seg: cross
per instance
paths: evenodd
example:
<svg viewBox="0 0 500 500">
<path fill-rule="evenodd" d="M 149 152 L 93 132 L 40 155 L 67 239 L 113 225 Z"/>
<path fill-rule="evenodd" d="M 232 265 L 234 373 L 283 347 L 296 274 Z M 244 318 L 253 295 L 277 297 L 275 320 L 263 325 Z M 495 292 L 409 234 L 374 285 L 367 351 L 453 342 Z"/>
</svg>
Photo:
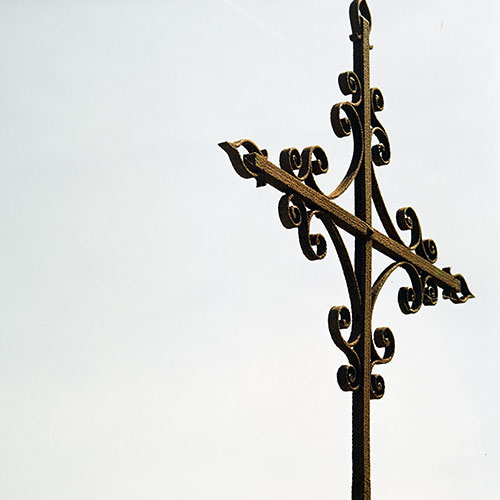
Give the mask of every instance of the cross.
<svg viewBox="0 0 500 500">
<path fill-rule="evenodd" d="M 420 223 L 414 210 L 410 206 L 397 210 L 396 223 L 400 230 L 411 232 L 411 241 L 408 245 L 403 242 L 387 210 L 376 178 L 374 166 L 388 165 L 391 156 L 388 135 L 376 115 L 385 108 L 383 96 L 379 88 L 370 88 L 369 39 L 372 21 L 366 0 L 353 0 L 349 10 L 353 47 L 353 70 L 339 75 L 339 86 L 343 94 L 352 96 L 351 101 L 334 105 L 331 111 L 331 125 L 338 138 L 352 135 L 354 144 L 351 162 L 343 179 L 334 191 L 326 194 L 319 188 L 315 177 L 328 171 L 328 158 L 320 146 L 307 147 L 301 152 L 294 148 L 285 149 L 280 154 L 278 167 L 269 161 L 267 152 L 248 139 L 218 144 L 228 155 L 233 167 L 241 177 L 256 179 L 257 187 L 270 185 L 284 193 L 279 202 L 279 218 L 286 228 L 297 228 L 302 251 L 310 261 L 325 258 L 327 250 L 326 238 L 321 234 L 311 234 L 310 227 L 313 217 L 322 222 L 338 254 L 349 292 L 350 308 L 345 306 L 331 307 L 328 319 L 329 331 L 334 342 L 347 356 L 348 364 L 339 367 L 337 378 L 342 391 L 352 391 L 352 500 L 369 500 L 371 495 L 370 472 L 370 399 L 379 399 L 384 395 L 385 383 L 381 375 L 371 373 L 374 365 L 388 363 L 394 355 L 395 344 L 394 335 L 388 327 L 375 328 L 372 336 L 372 313 L 378 295 L 391 274 L 401 267 L 409 276 L 410 286 L 400 288 L 398 298 L 400 309 L 405 314 L 416 313 L 421 307 L 435 305 L 438 299 L 438 288 L 442 288 L 444 298 L 458 304 L 473 297 L 463 276 L 452 273 L 450 267 L 436 268 L 437 248 L 433 240 L 423 238 Z M 394 260 L 372 283 L 372 254 L 373 248 Z M 354 183 L 355 214 L 349 213 L 333 201 L 344 193 Z M 342 238 L 339 227 L 355 237 L 354 264 L 351 259 Z M 382 223 L 386 235 L 372 227 L 372 202 Z M 348 338 L 343 334 L 349 329 Z M 239 147 L 246 151 L 241 155 Z"/>
</svg>

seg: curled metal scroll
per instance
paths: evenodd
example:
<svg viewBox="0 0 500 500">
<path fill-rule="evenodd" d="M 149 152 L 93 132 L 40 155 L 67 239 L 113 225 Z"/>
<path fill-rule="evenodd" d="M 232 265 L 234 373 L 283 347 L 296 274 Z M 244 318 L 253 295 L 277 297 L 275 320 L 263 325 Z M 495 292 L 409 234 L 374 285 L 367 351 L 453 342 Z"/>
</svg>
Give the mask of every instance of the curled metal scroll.
<svg viewBox="0 0 500 500">
<path fill-rule="evenodd" d="M 315 176 L 325 174 L 329 169 L 327 155 L 320 146 L 311 146 L 304 149 L 301 153 L 295 148 L 288 148 L 283 150 L 280 155 L 280 167 L 284 170 L 316 191 L 332 199 L 337 198 L 347 190 L 354 180 L 361 166 L 364 150 L 363 132 L 358 108 L 361 104 L 361 84 L 357 75 L 350 71 L 339 75 L 339 86 L 344 95 L 352 95 L 352 102 L 342 102 L 333 106 L 330 115 L 332 127 L 337 137 L 346 137 L 352 134 L 353 140 L 353 152 L 349 168 L 338 186 L 328 194 L 322 191 L 316 181 Z"/>
<path fill-rule="evenodd" d="M 388 236 L 400 244 L 405 246 L 431 263 L 436 263 L 438 256 L 437 246 L 433 239 L 423 239 L 420 223 L 416 213 L 414 209 L 410 207 L 404 207 L 399 209 L 396 214 L 396 221 L 401 231 L 410 231 L 410 243 L 407 244 L 403 241 L 395 227 L 389 215 L 381 194 L 374 172 L 372 170 L 372 197 L 376 209 L 383 226 L 386 231 Z"/>
<path fill-rule="evenodd" d="M 374 113 L 384 110 L 384 100 L 382 92 L 379 88 L 371 88 L 371 123 L 373 136 L 378 140 L 378 143 L 372 146 L 372 159 L 376 166 L 380 166 L 389 164 L 391 157 L 390 145 L 387 133 Z"/>
<path fill-rule="evenodd" d="M 335 248 L 340 261 L 347 286 L 352 309 L 355 315 L 360 314 L 361 308 L 361 297 L 357 280 L 352 263 L 345 245 L 336 225 L 328 214 L 319 210 L 308 210 L 300 196 L 296 194 L 286 194 L 281 197 L 278 205 L 278 209 L 280 220 L 285 228 L 291 229 L 297 227 L 299 234 L 299 240 L 301 248 L 305 256 L 310 260 L 318 260 L 324 258 L 327 252 L 327 245 L 325 237 L 321 234 L 310 234 L 312 217 L 315 217 L 322 222 Z"/>
<path fill-rule="evenodd" d="M 380 327 L 375 330 L 372 340 L 371 347 L 371 368 L 378 364 L 385 364 L 391 361 L 394 355 L 395 349 L 395 340 L 392 331 L 387 327 Z M 371 374 L 371 382 L 370 399 L 378 399 L 382 398 L 385 392 L 385 383 L 383 377 L 378 374 Z M 376 347 L 385 349 L 382 355 L 379 354 Z"/>
<path fill-rule="evenodd" d="M 348 329 L 351 325 L 351 317 L 349 309 L 345 306 L 331 307 L 328 319 L 329 330 L 333 341 L 338 348 L 347 356 L 349 363 L 340 367 L 337 373 L 337 378 L 340 388 L 345 391 L 354 391 L 358 389 L 360 385 L 362 376 L 362 371 L 360 359 L 356 351 L 356 347 L 360 340 L 362 332 L 352 329 L 348 341 L 342 336 L 341 330 Z"/>
<path fill-rule="evenodd" d="M 348 290 L 353 314 L 356 319 L 360 317 L 362 308 L 360 290 L 351 260 L 338 229 L 330 216 L 324 212 L 316 210 L 308 211 L 304 203 L 297 194 L 286 194 L 281 198 L 278 206 L 280 219 L 285 228 L 298 228 L 300 246 L 305 256 L 311 260 L 317 260 L 323 258 L 326 254 L 326 240 L 322 234 L 310 234 L 310 225 L 312 217 L 317 217 L 324 225 L 336 250 L 342 267 Z M 356 350 L 361 338 L 361 331 L 353 326 L 348 339 L 344 338 L 343 331 L 351 328 L 351 311 L 345 306 L 331 307 L 328 320 L 329 330 L 333 341 L 342 352 L 347 356 L 349 364 L 340 366 L 337 375 L 339 386 L 345 391 L 355 391 L 360 387 L 362 372 L 360 358 Z M 355 321 L 354 325 L 359 325 L 360 321 Z"/>
<path fill-rule="evenodd" d="M 399 209 L 396 214 L 396 221 L 399 228 L 404 231 L 410 231 L 411 235 L 411 240 L 408 245 L 403 241 L 395 227 L 385 205 L 376 177 L 374 169 L 372 167 L 372 199 L 383 226 L 389 237 L 408 248 L 431 263 L 436 263 L 438 255 L 436 243 L 431 239 L 423 239 L 420 223 L 414 209 L 410 207 L 404 207 Z M 380 166 L 389 164 L 391 157 L 390 145 L 387 133 L 375 114 L 384 109 L 384 100 L 382 92 L 379 88 L 371 88 L 371 126 L 373 136 L 378 142 L 372 146 L 371 150 L 372 154 L 372 160 L 375 165 Z"/>
<path fill-rule="evenodd" d="M 302 199 L 296 194 L 285 195 L 280 199 L 278 207 L 280 219 L 284 227 L 289 229 L 294 228 L 298 228 L 300 246 L 305 256 L 311 261 L 322 259 L 326 256 L 327 248 L 326 240 L 322 234 L 310 234 L 310 228 L 312 219 L 318 214 L 318 211 L 308 211 Z"/>
<path fill-rule="evenodd" d="M 361 374 L 361 368 L 360 359 L 356 349 L 360 343 L 361 335 L 359 328 L 362 311 L 362 304 L 359 286 L 349 255 L 339 232 L 331 217 L 324 213 L 319 213 L 318 216 L 325 226 L 336 249 L 344 274 L 348 290 L 354 321 L 348 341 L 342 334 L 342 330 L 349 328 L 351 324 L 350 311 L 344 306 L 330 308 L 328 320 L 329 329 L 332 340 L 340 350 L 346 354 L 349 364 L 340 366 L 337 373 L 337 380 L 342 390 L 347 391 L 358 390 Z"/>
<path fill-rule="evenodd" d="M 353 139 L 353 152 L 349 168 L 343 179 L 335 190 L 330 193 L 328 197 L 331 199 L 335 199 L 345 192 L 352 183 L 360 169 L 364 152 L 364 146 L 363 131 L 360 116 L 358 109 L 361 104 L 361 84 L 357 75 L 351 71 L 340 73 L 338 81 L 340 89 L 344 95 L 352 95 L 352 102 L 344 102 L 336 104 L 332 107 L 330 116 L 332 127 L 336 135 L 340 138 L 348 136 L 352 131 Z M 341 112 L 345 113 L 345 117 L 342 117 Z"/>
<path fill-rule="evenodd" d="M 382 288 L 390 276 L 396 269 L 401 268 L 405 270 L 411 281 L 411 287 L 401 287 L 398 294 L 398 301 L 401 311 L 405 314 L 413 314 L 418 312 L 423 303 L 423 288 L 421 279 L 418 270 L 411 264 L 407 262 L 397 262 L 390 265 L 379 275 L 372 288 L 372 312 L 378 296 Z"/>
<path fill-rule="evenodd" d="M 321 175 L 326 173 L 329 167 L 328 163 L 328 159 L 323 149 L 319 146 L 305 147 L 301 154 L 296 148 L 288 148 L 281 151 L 280 156 L 280 166 L 282 169 L 318 192 L 322 193 L 315 180 L 315 175 Z"/>
<path fill-rule="evenodd" d="M 424 302 L 424 288 L 418 270 L 411 264 L 407 262 L 396 262 L 384 269 L 375 282 L 372 288 L 371 315 L 378 297 L 383 287 L 393 272 L 400 268 L 404 270 L 410 279 L 411 286 L 405 287 L 400 287 L 398 295 L 398 301 L 401 311 L 405 314 L 412 314 L 418 312 Z M 382 327 L 376 329 L 371 340 L 371 367 L 380 364 L 385 364 L 392 360 L 395 350 L 395 340 L 392 331 L 387 327 Z M 371 374 L 370 399 L 378 399 L 382 398 L 385 392 L 385 382 L 382 376 L 378 374 Z M 383 347 L 384 351 L 382 355 L 376 350 Z M 428 288 L 432 285 L 428 282 L 427 286 Z"/>
<path fill-rule="evenodd" d="M 393 272 L 400 268 L 405 270 L 411 282 L 411 287 L 400 287 L 398 295 L 398 300 L 401 311 L 405 314 L 412 314 L 418 312 L 424 301 L 424 290 L 418 270 L 411 264 L 407 262 L 398 262 L 389 266 L 379 275 L 372 288 L 372 298 L 371 302 L 372 306 L 371 315 L 373 311 L 377 299 L 384 285 Z M 378 364 L 385 364 L 392 360 L 395 350 L 395 340 L 392 332 L 388 327 L 376 328 L 371 341 L 371 368 Z M 385 382 L 382 376 L 378 374 L 371 374 L 370 399 L 378 399 L 382 398 L 385 392 Z M 377 348 L 384 348 L 383 354 L 379 354 Z"/>
<path fill-rule="evenodd" d="M 423 304 L 426 306 L 433 306 L 437 304 L 438 298 L 438 287 L 435 279 L 430 276 L 425 274 L 426 273 L 421 273 L 421 277 L 423 288 Z"/>
</svg>

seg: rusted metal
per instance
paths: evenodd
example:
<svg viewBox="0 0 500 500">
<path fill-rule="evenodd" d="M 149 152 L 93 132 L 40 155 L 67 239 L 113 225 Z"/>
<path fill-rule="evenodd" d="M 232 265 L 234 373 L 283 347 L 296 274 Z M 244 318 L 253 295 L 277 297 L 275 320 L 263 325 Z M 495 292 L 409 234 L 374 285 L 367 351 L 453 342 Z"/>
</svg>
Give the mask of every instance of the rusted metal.
<svg viewBox="0 0 500 500">
<path fill-rule="evenodd" d="M 339 75 L 339 86 L 344 95 L 352 96 L 351 100 L 334 105 L 331 111 L 332 128 L 338 137 L 353 136 L 353 154 L 347 173 L 336 189 L 327 194 L 320 189 L 314 177 L 328 171 L 328 158 L 320 146 L 307 147 L 301 152 L 294 148 L 284 149 L 279 156 L 279 167 L 269 161 L 267 152 L 248 139 L 218 144 L 228 155 L 233 167 L 241 177 L 255 179 L 258 187 L 268 184 L 284 193 L 279 203 L 279 217 L 285 228 L 298 228 L 300 247 L 309 260 L 323 259 L 327 252 L 326 238 L 321 234 L 310 234 L 311 221 L 314 217 L 322 222 L 338 254 L 349 292 L 350 308 L 343 306 L 331 307 L 328 319 L 329 330 L 333 341 L 347 357 L 349 363 L 339 368 L 337 378 L 342 391 L 352 391 L 352 500 L 369 500 L 371 495 L 370 472 L 370 399 L 379 399 L 384 396 L 385 384 L 383 377 L 372 372 L 374 365 L 388 363 L 394 355 L 395 345 L 394 335 L 388 327 L 372 328 L 372 314 L 378 295 L 391 274 L 399 268 L 404 269 L 410 280 L 410 286 L 399 289 L 398 302 L 403 314 L 415 314 L 421 307 L 435 305 L 438 299 L 438 288 L 442 288 L 444 298 L 456 303 L 463 303 L 473 297 L 463 276 L 451 273 L 450 267 L 441 269 L 435 266 L 438 248 L 433 240 L 423 238 L 418 216 L 410 206 L 397 210 L 396 222 L 399 229 L 410 232 L 411 240 L 408 245 L 403 242 L 386 208 L 376 178 L 374 166 L 388 165 L 391 158 L 389 139 L 376 114 L 384 109 L 384 98 L 379 88 L 370 88 L 370 68 L 369 64 L 371 17 L 366 0 L 353 0 L 349 11 L 352 33 L 354 70 Z M 374 248 L 394 260 L 376 279 L 372 281 L 372 254 Z M 354 183 L 355 214 L 349 213 L 333 202 Z M 355 236 L 354 265 L 350 257 L 338 228 Z M 387 235 L 372 228 L 372 209 L 374 205 Z"/>
</svg>

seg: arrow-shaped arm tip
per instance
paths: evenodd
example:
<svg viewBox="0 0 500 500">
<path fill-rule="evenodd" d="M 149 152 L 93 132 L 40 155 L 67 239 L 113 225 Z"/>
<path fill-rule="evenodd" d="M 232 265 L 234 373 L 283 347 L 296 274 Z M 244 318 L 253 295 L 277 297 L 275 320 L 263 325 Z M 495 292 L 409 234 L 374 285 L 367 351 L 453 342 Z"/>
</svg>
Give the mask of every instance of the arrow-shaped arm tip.
<svg viewBox="0 0 500 500">
<path fill-rule="evenodd" d="M 446 267 L 442 269 L 460 281 L 461 288 L 460 293 L 454 290 L 446 287 L 443 291 L 443 298 L 451 300 L 454 304 L 458 304 L 465 303 L 469 299 L 475 298 L 475 297 L 470 290 L 466 281 L 462 274 L 451 274 L 451 267 Z"/>
<path fill-rule="evenodd" d="M 258 185 L 264 185 L 263 180 L 259 178 L 259 173 L 252 168 L 255 162 L 254 157 L 256 154 L 267 158 L 268 154 L 265 149 L 261 150 L 254 142 L 248 139 L 242 139 L 238 141 L 232 142 L 225 141 L 218 144 L 227 154 L 235 171 L 243 178 L 256 178 Z M 242 146 L 246 149 L 247 153 L 242 156 L 237 149 Z"/>
</svg>

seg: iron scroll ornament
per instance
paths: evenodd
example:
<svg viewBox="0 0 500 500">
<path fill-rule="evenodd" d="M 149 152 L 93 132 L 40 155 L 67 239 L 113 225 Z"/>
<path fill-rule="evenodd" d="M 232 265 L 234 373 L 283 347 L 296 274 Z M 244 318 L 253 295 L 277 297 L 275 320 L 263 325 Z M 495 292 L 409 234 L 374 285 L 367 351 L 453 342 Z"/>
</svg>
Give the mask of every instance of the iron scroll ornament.
<svg viewBox="0 0 500 500">
<path fill-rule="evenodd" d="M 399 269 L 405 271 L 409 279 L 409 286 L 400 288 L 397 299 L 403 314 L 414 314 L 424 306 L 437 305 L 438 289 L 442 288 L 444 298 L 461 304 L 473 297 L 463 275 L 451 273 L 450 267 L 440 269 L 434 266 L 438 256 L 436 243 L 431 239 L 423 239 L 420 223 L 414 208 L 404 207 L 397 211 L 394 223 L 388 212 L 377 181 L 375 168 L 390 164 L 391 152 L 388 136 L 377 116 L 384 108 L 384 96 L 379 88 L 364 88 L 364 77 L 359 70 L 340 73 L 338 81 L 341 92 L 352 100 L 333 105 L 330 115 L 333 132 L 340 138 L 352 136 L 353 150 L 350 164 L 344 177 L 332 191 L 323 193 L 316 180 L 317 176 L 325 174 L 330 166 L 324 149 L 317 145 L 304 148 L 301 152 L 295 148 L 284 149 L 279 155 L 279 167 L 269 161 L 267 152 L 248 139 L 232 142 L 223 142 L 218 145 L 227 153 L 234 168 L 241 177 L 256 179 L 257 187 L 269 184 L 284 193 L 278 204 L 280 220 L 285 228 L 298 230 L 300 247 L 306 258 L 313 261 L 322 259 L 327 255 L 328 242 L 323 234 L 311 232 L 311 222 L 315 218 L 322 223 L 339 257 L 349 293 L 350 307 L 342 306 L 331 307 L 328 319 L 329 330 L 334 343 L 346 356 L 349 363 L 338 368 L 337 378 L 340 388 L 345 391 L 357 391 L 361 383 L 363 349 L 359 317 L 363 314 L 362 295 L 354 267 L 340 233 L 339 227 L 356 236 L 373 240 L 373 246 L 395 260 L 378 277 L 371 286 L 370 319 L 379 293 L 392 273 Z M 344 194 L 357 178 L 363 175 L 363 161 L 369 164 L 371 200 L 379 216 L 386 234 L 380 233 L 367 224 L 342 209 L 332 201 Z M 370 399 L 380 399 L 385 393 L 385 382 L 381 375 L 371 373 L 371 369 L 376 365 L 389 363 L 395 353 L 395 338 L 389 327 L 379 327 L 372 330 L 370 355 Z M 371 15 L 365 0 L 354 0 L 349 8 L 352 31 L 351 40 L 357 44 L 371 29 Z M 410 234 L 410 242 L 406 245 L 395 226 Z"/>
</svg>

